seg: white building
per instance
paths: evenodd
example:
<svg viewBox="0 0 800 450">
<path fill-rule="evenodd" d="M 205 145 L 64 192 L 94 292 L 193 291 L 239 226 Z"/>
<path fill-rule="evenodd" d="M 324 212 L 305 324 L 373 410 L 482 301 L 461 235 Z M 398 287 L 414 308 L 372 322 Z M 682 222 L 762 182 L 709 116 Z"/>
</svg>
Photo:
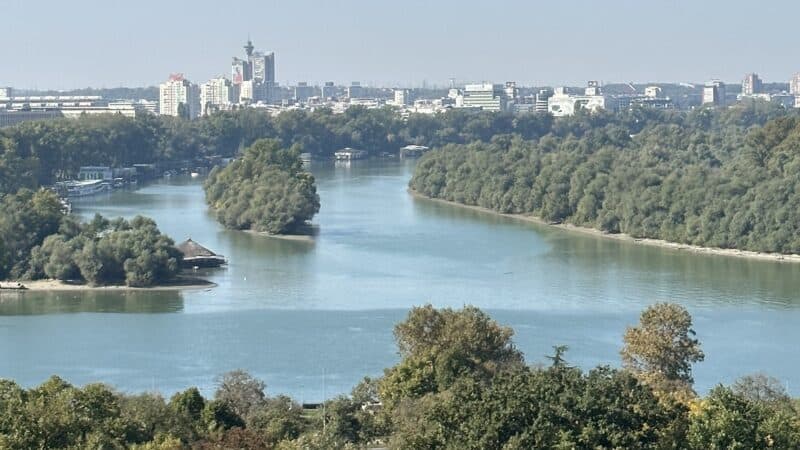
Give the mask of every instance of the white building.
<svg viewBox="0 0 800 450">
<path fill-rule="evenodd" d="M 702 102 L 704 105 L 723 106 L 725 105 L 726 92 L 724 83 L 719 80 L 711 80 L 705 84 L 703 91 L 703 98 Z"/>
<path fill-rule="evenodd" d="M 479 108 L 489 111 L 505 111 L 506 107 L 505 86 L 501 84 L 483 83 L 479 84 L 468 84 L 464 86 L 463 95 L 462 106 L 466 108 Z"/>
<path fill-rule="evenodd" d="M 231 81 L 223 77 L 219 77 L 210 80 L 200 86 L 200 95 L 201 115 L 205 116 L 215 111 L 226 110 L 230 110 L 234 104 L 239 101 L 238 86 L 233 84 Z"/>
<path fill-rule="evenodd" d="M 168 80 L 160 85 L 160 94 L 159 111 L 161 115 L 168 115 L 177 117 L 183 115 L 188 118 L 194 118 L 198 116 L 200 112 L 200 99 L 198 87 L 184 78 L 182 74 L 172 74 Z"/>
<path fill-rule="evenodd" d="M 790 94 L 797 96 L 800 96 L 800 73 L 795 73 L 789 82 L 789 90 Z"/>
<path fill-rule="evenodd" d="M 742 87 L 741 91 L 742 95 L 749 96 L 761 93 L 763 84 L 757 73 L 748 73 L 745 77 L 742 83 Z"/>
<path fill-rule="evenodd" d="M 411 95 L 409 89 L 394 89 L 394 104 L 396 105 L 403 106 L 411 104 Z"/>
<path fill-rule="evenodd" d="M 580 109 L 585 109 L 593 112 L 602 109 L 608 109 L 611 105 L 609 98 L 602 94 L 599 85 L 595 82 L 590 82 L 583 95 L 572 94 L 564 87 L 555 88 L 553 95 L 548 98 L 548 112 L 557 117 L 570 116 Z"/>
</svg>

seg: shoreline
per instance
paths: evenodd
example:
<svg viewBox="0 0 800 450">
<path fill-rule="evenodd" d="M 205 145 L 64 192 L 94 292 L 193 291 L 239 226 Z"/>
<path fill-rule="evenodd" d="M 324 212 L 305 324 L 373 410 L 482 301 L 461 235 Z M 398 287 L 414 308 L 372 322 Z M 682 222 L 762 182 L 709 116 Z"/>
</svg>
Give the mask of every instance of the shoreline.
<svg viewBox="0 0 800 450">
<path fill-rule="evenodd" d="M 170 282 L 150 287 L 131 287 L 123 285 L 92 286 L 85 284 L 77 284 L 51 279 L 26 281 L 5 281 L 0 283 L 3 288 L 0 292 L 16 293 L 58 291 L 113 291 L 117 292 L 122 291 L 176 291 L 209 289 L 217 286 L 217 284 L 207 280 L 190 277 L 181 277 Z M 15 288 L 19 282 L 25 289 L 19 289 Z"/>
<path fill-rule="evenodd" d="M 287 234 L 271 234 L 267 232 L 252 230 L 240 230 L 249 234 L 281 240 L 297 242 L 315 243 L 315 237 L 318 233 L 318 227 L 314 226 L 310 226 L 305 229 L 303 229 L 309 233 Z"/>
<path fill-rule="evenodd" d="M 536 216 L 522 214 L 502 213 L 484 207 L 462 204 L 457 202 L 441 199 L 428 197 L 408 187 L 407 192 L 414 198 L 435 202 L 495 215 L 501 216 L 571 232 L 603 238 L 661 248 L 706 255 L 732 257 L 764 261 L 791 263 L 800 263 L 800 254 L 786 254 L 759 252 L 746 250 L 715 248 L 673 242 L 660 239 L 644 238 L 636 238 L 623 233 L 615 234 L 606 233 L 597 229 L 564 223 L 556 224 L 550 223 Z"/>
</svg>

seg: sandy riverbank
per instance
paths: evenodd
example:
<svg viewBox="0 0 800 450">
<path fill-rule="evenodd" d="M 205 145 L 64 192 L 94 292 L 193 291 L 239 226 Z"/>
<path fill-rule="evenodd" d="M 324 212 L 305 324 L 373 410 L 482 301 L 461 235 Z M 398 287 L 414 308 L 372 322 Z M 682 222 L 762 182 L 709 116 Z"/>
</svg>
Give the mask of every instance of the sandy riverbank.
<svg viewBox="0 0 800 450">
<path fill-rule="evenodd" d="M 18 282 L 0 282 L 0 286 L 3 290 L 7 289 L 11 292 L 52 291 L 161 291 L 194 290 L 207 289 L 215 287 L 215 283 L 202 279 L 187 277 L 182 277 L 168 283 L 151 287 L 130 287 L 123 285 L 99 286 L 92 286 L 84 284 L 73 283 L 69 283 L 57 280 L 45 280 L 23 281 L 19 282 L 26 289 L 22 290 L 13 289 L 17 286 Z"/>
<path fill-rule="evenodd" d="M 259 236 L 289 241 L 313 243 L 315 237 L 318 233 L 317 227 L 308 227 L 303 233 L 295 234 L 272 234 L 265 232 L 261 232 L 253 230 L 244 230 L 245 232 Z"/>
<path fill-rule="evenodd" d="M 456 202 L 428 197 L 408 188 L 409 193 L 414 197 L 421 200 L 441 203 L 491 214 L 515 219 L 550 227 L 558 228 L 566 231 L 590 235 L 594 236 L 656 247 L 702 254 L 753 259 L 758 260 L 800 263 L 800 254 L 783 254 L 759 252 L 733 249 L 725 249 L 677 243 L 658 239 L 636 238 L 626 234 L 610 234 L 596 229 L 568 224 L 551 224 L 535 216 L 520 214 L 505 214 L 490 209 L 477 206 L 460 204 Z"/>
</svg>

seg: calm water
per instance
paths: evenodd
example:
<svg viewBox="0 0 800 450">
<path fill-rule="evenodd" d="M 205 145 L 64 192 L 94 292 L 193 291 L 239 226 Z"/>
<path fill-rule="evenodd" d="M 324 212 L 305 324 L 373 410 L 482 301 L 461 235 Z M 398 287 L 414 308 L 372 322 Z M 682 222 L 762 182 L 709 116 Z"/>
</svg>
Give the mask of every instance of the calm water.
<svg viewBox="0 0 800 450">
<path fill-rule="evenodd" d="M 694 368 L 699 390 L 760 370 L 780 378 L 796 394 L 800 393 L 800 363 L 793 345 L 800 340 L 800 265 L 795 265 L 688 254 L 566 232 L 410 197 L 405 191 L 414 163 L 388 161 L 355 163 L 351 167 L 313 166 L 323 207 L 314 221 L 320 232 L 314 243 L 286 241 L 223 230 L 206 210 L 200 180 L 172 179 L 131 192 L 118 192 L 78 203 L 76 213 L 131 217 L 138 213 L 152 216 L 163 230 L 178 241 L 190 237 L 230 259 L 228 268 L 200 273 L 219 285 L 215 289 L 179 292 L 4 294 L 0 298 L 0 376 L 31 386 L 56 373 L 77 384 L 101 380 L 128 392 L 157 389 L 167 394 L 194 384 L 211 394 L 217 374 L 240 367 L 267 381 L 269 393 L 287 393 L 308 402 L 348 391 L 365 375 L 377 375 L 398 360 L 391 330 L 412 305 L 431 303 L 438 306 L 477 305 L 516 330 L 515 341 L 531 363 L 542 362 L 554 344 L 569 344 L 568 361 L 586 367 L 603 364 L 617 365 L 622 333 L 645 305 L 666 299 L 689 307 L 708 359 Z"/>
</svg>

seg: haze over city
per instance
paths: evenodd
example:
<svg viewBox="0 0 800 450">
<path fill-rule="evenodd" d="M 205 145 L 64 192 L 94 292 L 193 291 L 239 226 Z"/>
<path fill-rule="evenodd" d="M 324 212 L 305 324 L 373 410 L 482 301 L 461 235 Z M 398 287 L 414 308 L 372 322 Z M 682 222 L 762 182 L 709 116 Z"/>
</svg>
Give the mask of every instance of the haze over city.
<svg viewBox="0 0 800 450">
<path fill-rule="evenodd" d="M 245 0 L 229 4 L 204 0 L 189 2 L 161 2 L 150 0 L 126 3 L 91 0 L 76 2 L 34 2 L 15 0 L 3 4 L 6 35 L 14 38 L 0 49 L 3 66 L 0 84 L 26 89 L 70 89 L 84 87 L 149 86 L 158 84 L 168 73 L 181 72 L 198 81 L 227 73 L 233 49 L 239 49 L 249 36 L 258 47 L 277 54 L 277 81 L 284 85 L 304 81 L 317 84 L 331 79 L 343 84 L 355 79 L 369 85 L 396 86 L 446 85 L 451 77 L 460 82 L 515 80 L 526 85 L 583 84 L 588 78 L 607 82 L 698 81 L 716 78 L 737 83 L 745 72 L 757 71 L 765 81 L 784 81 L 797 71 L 795 21 L 800 14 L 800 3 L 786 0 L 758 3 L 743 1 L 602 1 L 567 0 L 553 3 L 506 1 L 480 4 L 452 1 L 373 2 L 367 0 L 271 2 Z"/>
</svg>

